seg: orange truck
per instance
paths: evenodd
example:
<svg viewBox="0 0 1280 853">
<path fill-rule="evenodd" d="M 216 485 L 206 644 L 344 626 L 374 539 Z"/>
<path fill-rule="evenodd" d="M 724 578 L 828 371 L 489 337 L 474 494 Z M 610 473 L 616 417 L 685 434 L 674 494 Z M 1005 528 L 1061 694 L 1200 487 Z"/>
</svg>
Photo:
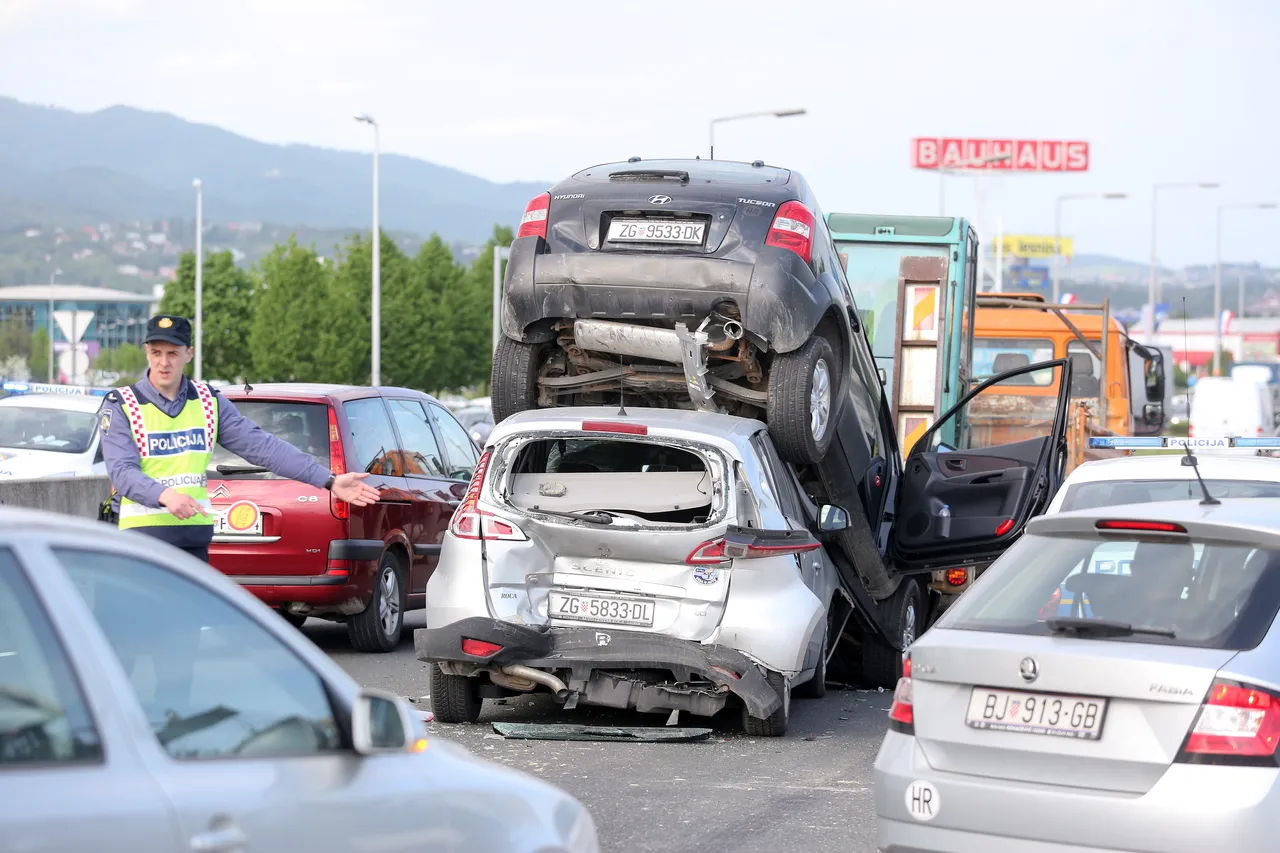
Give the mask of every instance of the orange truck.
<svg viewBox="0 0 1280 853">
<path fill-rule="evenodd" d="M 1129 339 L 1122 325 L 1111 316 L 1109 303 L 1063 306 L 1049 303 L 1037 293 L 979 293 L 976 302 L 971 381 L 975 384 L 989 377 L 1025 365 L 1064 357 L 1072 360 L 1071 418 L 1066 465 L 1068 473 L 1082 462 L 1114 453 L 1088 448 L 1089 436 L 1158 433 L 1163 423 L 1163 355 Z M 1052 407 L 1058 395 L 1053 370 L 1024 374 L 1023 383 L 999 398 L 999 410 L 970 412 L 971 428 L 988 432 L 992 445 L 1016 441 L 1023 430 L 1029 436 L 1043 434 L 1038 425 L 1053 414 L 1042 410 Z M 1136 356 L 1145 363 L 1146 388 L 1130 388 L 1130 360 Z M 1149 401 L 1137 410 L 1141 416 L 1135 418 L 1134 396 L 1144 397 Z"/>
</svg>

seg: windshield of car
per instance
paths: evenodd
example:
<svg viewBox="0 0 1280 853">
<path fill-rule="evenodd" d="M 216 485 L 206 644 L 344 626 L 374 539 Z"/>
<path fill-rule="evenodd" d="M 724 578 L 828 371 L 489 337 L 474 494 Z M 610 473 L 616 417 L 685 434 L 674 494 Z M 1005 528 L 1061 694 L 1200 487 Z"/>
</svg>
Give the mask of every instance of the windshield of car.
<svg viewBox="0 0 1280 853">
<path fill-rule="evenodd" d="M 477 424 L 490 422 L 492 418 L 491 414 L 488 410 L 479 408 L 455 410 L 454 415 L 461 425 L 469 429 Z"/>
<path fill-rule="evenodd" d="M 1036 635 L 1061 633 L 1060 619 L 1072 624 L 1071 633 L 1081 637 L 1098 636 L 1121 641 L 1166 643 L 1207 648 L 1239 650 L 1254 648 L 1265 635 L 1280 605 L 1280 551 L 1245 544 L 1184 536 L 1130 538 L 1077 534 L 1073 535 L 1027 535 L 1012 547 L 937 622 L 939 628 Z M 1109 630 L 1094 633 L 1088 629 L 1092 619 Z M 1133 633 L 1115 630 L 1116 626 L 1132 628 Z M 1125 562 L 1124 571 L 1115 570 L 1119 562 Z"/>
<path fill-rule="evenodd" d="M 0 406 L 0 447 L 77 454 L 86 452 L 94 435 L 98 417 L 96 413 L 73 411 L 31 406 Z"/>
<path fill-rule="evenodd" d="M 1180 479 L 1146 480 L 1129 480 L 1118 477 L 1110 480 L 1078 483 L 1068 486 L 1061 508 L 1062 512 L 1103 507 L 1203 498 L 1202 491 L 1193 476 Z M 1280 497 L 1280 482 L 1236 480 L 1206 479 L 1210 494 L 1217 499 Z"/>
<path fill-rule="evenodd" d="M 235 404 L 240 413 L 270 434 L 308 454 L 322 466 L 329 467 L 328 405 L 323 403 L 257 400 L 235 400 Z M 209 467 L 210 476 L 225 478 L 278 479 L 277 475 L 267 472 L 218 444 L 215 448 Z"/>
<path fill-rule="evenodd" d="M 1048 339 L 980 338 L 975 338 L 973 346 L 973 376 L 975 384 L 998 374 L 1035 363 L 1054 359 L 1054 342 Z M 1017 377 L 1018 384 L 1041 386 L 1048 386 L 1054 383 L 1054 374 L 1051 369 L 1033 372 Z"/>
</svg>

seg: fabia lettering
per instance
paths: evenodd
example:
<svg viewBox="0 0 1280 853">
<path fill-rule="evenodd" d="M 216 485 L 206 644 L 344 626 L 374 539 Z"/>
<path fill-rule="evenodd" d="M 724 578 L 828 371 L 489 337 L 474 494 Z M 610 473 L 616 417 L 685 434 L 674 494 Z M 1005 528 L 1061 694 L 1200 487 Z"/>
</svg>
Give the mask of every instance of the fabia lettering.
<svg viewBox="0 0 1280 853">
<path fill-rule="evenodd" d="M 208 450 L 205 428 L 200 427 L 190 429 L 168 432 L 153 433 L 148 435 L 148 452 L 150 456 L 161 456 L 176 455 L 189 452 L 204 452 Z"/>
</svg>

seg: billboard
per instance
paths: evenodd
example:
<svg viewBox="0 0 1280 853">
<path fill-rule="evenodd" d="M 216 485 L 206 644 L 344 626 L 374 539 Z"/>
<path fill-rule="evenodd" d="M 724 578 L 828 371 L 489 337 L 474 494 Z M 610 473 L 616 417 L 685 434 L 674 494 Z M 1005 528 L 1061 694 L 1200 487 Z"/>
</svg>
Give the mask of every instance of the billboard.
<svg viewBox="0 0 1280 853">
<path fill-rule="evenodd" d="M 1089 142 L 1079 141 L 991 139 L 971 138 L 912 138 L 911 143 L 911 164 L 914 169 L 974 169 L 994 171 L 1049 172 L 1087 172 L 1089 165 Z M 984 163 L 980 161 L 996 157 L 1004 157 L 1001 161 Z"/>
<path fill-rule="evenodd" d="M 998 242 L 1002 249 L 1003 254 L 1023 258 L 1051 258 L 1055 256 L 1055 237 L 1035 235 L 1003 235 Z M 1062 237 L 1059 242 L 1061 254 L 1065 259 L 1073 258 L 1073 239 L 1069 237 Z M 992 252 L 994 252 L 997 241 L 992 242 Z"/>
</svg>

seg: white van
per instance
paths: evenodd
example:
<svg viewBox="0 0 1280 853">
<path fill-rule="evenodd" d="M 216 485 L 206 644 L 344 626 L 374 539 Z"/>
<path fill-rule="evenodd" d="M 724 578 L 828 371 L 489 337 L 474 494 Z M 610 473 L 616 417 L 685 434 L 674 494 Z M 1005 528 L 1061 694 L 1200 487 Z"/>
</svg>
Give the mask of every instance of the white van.
<svg viewBox="0 0 1280 853">
<path fill-rule="evenodd" d="M 1224 437 L 1254 437 L 1274 434 L 1277 426 L 1270 391 L 1266 386 L 1248 378 L 1205 377 L 1198 380 L 1190 390 L 1190 436 L 1207 438 Z"/>
</svg>

